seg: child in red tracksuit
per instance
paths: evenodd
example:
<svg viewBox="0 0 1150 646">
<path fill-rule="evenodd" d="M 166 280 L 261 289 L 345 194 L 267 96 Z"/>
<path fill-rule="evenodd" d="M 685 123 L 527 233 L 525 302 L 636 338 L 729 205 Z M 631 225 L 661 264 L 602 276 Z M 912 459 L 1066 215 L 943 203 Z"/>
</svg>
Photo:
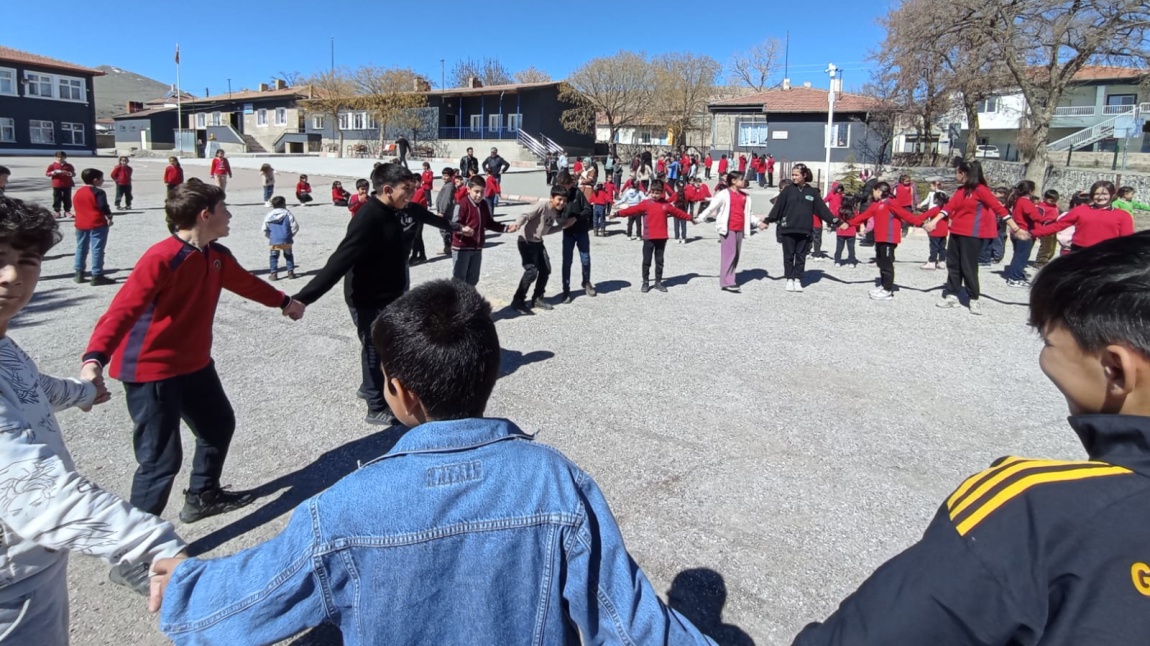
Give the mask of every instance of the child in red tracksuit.
<svg viewBox="0 0 1150 646">
<path fill-rule="evenodd" d="M 357 179 L 355 186 L 357 192 L 349 198 L 347 207 L 353 217 L 359 209 L 363 207 L 370 198 L 369 192 L 368 192 L 370 185 L 367 179 Z"/>
<path fill-rule="evenodd" d="M 303 206 L 313 201 L 313 197 L 311 195 L 312 190 L 308 178 L 307 174 L 301 174 L 297 183 L 295 193 L 300 205 Z"/>
<path fill-rule="evenodd" d="M 89 167 L 80 174 L 84 185 L 74 194 L 76 243 L 74 268 L 75 272 L 75 282 L 80 283 L 86 282 L 85 271 L 89 250 L 91 251 L 92 278 L 91 286 L 112 285 L 115 281 L 104 276 L 103 267 L 109 229 L 112 224 L 112 213 L 105 193 L 102 189 L 104 178 L 103 171 Z"/>
<path fill-rule="evenodd" d="M 163 177 L 163 181 L 166 187 L 169 192 L 184 182 L 184 173 L 177 157 L 168 157 L 169 165 L 165 169 Z"/>
<path fill-rule="evenodd" d="M 118 159 L 118 165 L 113 168 L 110 174 L 116 189 L 114 202 L 117 209 L 121 209 L 121 203 L 126 204 L 126 208 L 130 211 L 133 199 L 132 190 L 132 179 L 133 169 L 129 164 L 129 157 L 123 156 Z"/>
<path fill-rule="evenodd" d="M 929 252 L 928 261 L 921 267 L 925 270 L 946 269 L 947 240 L 949 233 L 948 218 L 944 217 L 938 220 L 934 229 L 929 232 Z M 937 190 L 934 194 L 934 206 L 923 214 L 926 220 L 934 218 L 949 201 L 949 195 Z"/>
<path fill-rule="evenodd" d="M 634 206 L 623 209 L 614 214 L 611 218 L 641 216 L 641 230 L 643 241 L 643 261 L 642 268 L 643 280 L 641 292 L 647 294 L 650 290 L 649 278 L 652 255 L 655 260 L 655 279 L 654 288 L 662 293 L 668 291 L 661 281 L 664 267 L 664 255 L 668 237 L 667 224 L 667 217 L 671 216 L 681 220 L 693 221 L 689 214 L 664 201 L 664 186 L 661 180 L 653 180 L 650 185 L 648 199 Z"/>
<path fill-rule="evenodd" d="M 45 175 L 51 179 L 53 198 L 53 210 L 57 218 L 66 217 L 72 217 L 72 190 L 74 183 L 75 167 L 66 161 L 67 157 L 65 152 L 61 151 L 56 153 L 54 162 L 48 166 Z M 60 214 L 63 207 L 63 215 Z"/>
<path fill-rule="evenodd" d="M 607 190 L 604 184 L 597 184 L 594 189 L 590 201 L 593 208 L 593 229 L 595 237 L 606 236 L 606 230 L 607 210 L 612 202 L 611 192 Z"/>
<path fill-rule="evenodd" d="M 924 222 L 924 216 L 916 216 L 893 202 L 889 184 L 881 181 L 873 187 L 871 205 L 862 213 L 852 218 L 847 224 L 857 226 L 874 217 L 874 223 L 876 261 L 880 270 L 880 286 L 870 292 L 870 297 L 875 300 L 893 300 L 895 250 L 901 239 L 901 221 L 918 227 Z"/>
<path fill-rule="evenodd" d="M 344 189 L 341 182 L 337 180 L 332 182 L 332 188 L 331 192 L 333 206 L 339 206 L 346 207 L 348 206 L 351 195 L 348 191 Z"/>
<path fill-rule="evenodd" d="M 433 188 L 434 175 L 429 162 L 423 162 L 422 166 L 423 170 L 421 174 L 421 185 L 425 190 L 426 195 L 431 196 Z"/>
<path fill-rule="evenodd" d="M 835 267 L 845 267 L 849 263 L 851 267 L 857 267 L 857 260 L 855 252 L 855 244 L 858 231 L 858 227 L 848 223 L 856 214 L 855 202 L 853 198 L 845 198 L 837 200 L 839 208 L 831 213 L 837 213 L 839 218 L 846 224 L 836 229 L 836 248 L 834 256 Z M 849 254 L 847 262 L 842 262 L 842 253 L 845 247 Z"/>
<path fill-rule="evenodd" d="M 499 182 L 494 176 L 489 174 L 486 178 L 483 195 L 488 204 L 490 213 L 494 216 L 496 206 L 498 205 L 501 194 L 501 187 Z"/>
</svg>

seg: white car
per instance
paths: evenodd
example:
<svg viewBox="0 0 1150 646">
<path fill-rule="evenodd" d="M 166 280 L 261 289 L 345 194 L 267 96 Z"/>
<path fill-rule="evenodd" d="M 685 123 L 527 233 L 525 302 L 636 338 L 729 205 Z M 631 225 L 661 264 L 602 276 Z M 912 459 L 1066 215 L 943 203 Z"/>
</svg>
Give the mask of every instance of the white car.
<svg viewBox="0 0 1150 646">
<path fill-rule="evenodd" d="M 977 145 L 975 158 L 985 158 L 996 159 L 1000 158 L 1000 155 L 998 147 L 994 145 Z"/>
</svg>

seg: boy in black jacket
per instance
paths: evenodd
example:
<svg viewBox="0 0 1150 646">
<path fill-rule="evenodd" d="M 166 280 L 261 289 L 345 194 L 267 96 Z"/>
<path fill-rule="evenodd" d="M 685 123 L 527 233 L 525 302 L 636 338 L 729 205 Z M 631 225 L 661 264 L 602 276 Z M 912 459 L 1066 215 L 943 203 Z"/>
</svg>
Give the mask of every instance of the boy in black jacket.
<svg viewBox="0 0 1150 646">
<path fill-rule="evenodd" d="M 324 267 L 294 298 L 307 305 L 313 304 L 343 278 L 345 297 L 361 343 L 362 383 L 356 395 L 367 401 L 369 409 L 365 421 L 370 424 L 391 425 L 395 420 L 380 391 L 383 381 L 378 358 L 371 340 L 371 324 L 383 309 L 409 289 L 408 261 L 415 224 L 419 222 L 443 229 L 461 231 L 469 236 L 470 230 L 448 221 L 409 201 L 416 187 L 416 178 L 410 171 L 394 162 L 378 165 L 372 172 L 371 179 L 375 193 L 350 221 L 345 236 Z"/>
<path fill-rule="evenodd" d="M 575 178 L 569 171 L 561 170 L 556 176 L 555 185 L 567 188 L 567 203 L 564 219 L 575 217 L 577 221 L 563 231 L 562 262 L 562 303 L 572 303 L 570 291 L 570 276 L 574 250 L 578 248 L 582 269 L 582 285 L 587 296 L 595 296 L 596 292 L 590 278 L 591 267 L 589 231 L 593 223 L 593 208 L 581 190 L 577 187 Z"/>
<path fill-rule="evenodd" d="M 442 217 L 450 219 L 454 212 L 455 202 L 455 193 L 461 184 L 455 180 L 459 172 L 449 167 L 445 167 L 442 172 L 443 184 L 435 199 L 435 210 Z M 451 231 L 444 228 L 441 232 L 443 243 L 442 255 L 451 255 Z"/>
<path fill-rule="evenodd" d="M 1150 465 L 1150 231 L 1107 241 L 1055 260 L 1039 273 L 1030 292 L 1030 324 L 1044 339 L 1039 366 L 1067 400 L 1070 422 L 1091 461 L 1072 462 L 1005 457 L 967 480 L 944 502 L 920 541 L 879 568 L 825 623 L 808 625 L 796 638 L 795 645 L 975 644 L 985 646 L 1022 644 L 1045 646 L 1144 644 L 1150 629 Z"/>
</svg>

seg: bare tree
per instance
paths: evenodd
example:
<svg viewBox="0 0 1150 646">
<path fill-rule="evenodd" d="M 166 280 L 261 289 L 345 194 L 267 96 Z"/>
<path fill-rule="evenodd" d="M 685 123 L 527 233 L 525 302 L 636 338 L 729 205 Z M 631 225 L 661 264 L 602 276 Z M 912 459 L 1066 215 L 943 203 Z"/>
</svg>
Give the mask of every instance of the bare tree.
<svg viewBox="0 0 1150 646">
<path fill-rule="evenodd" d="M 300 84 L 306 77 L 298 71 L 280 71 L 279 73 L 271 76 L 272 83 L 282 80 L 289 87 L 294 87 Z"/>
<path fill-rule="evenodd" d="M 449 77 L 452 87 L 467 87 L 470 78 L 476 78 L 485 86 L 511 84 L 512 80 L 511 74 L 497 58 L 486 57 L 478 61 L 470 58 L 463 60 L 457 61 L 451 70 Z"/>
<path fill-rule="evenodd" d="M 654 70 L 656 114 L 661 115 L 668 128 L 671 140 L 677 144 L 685 144 L 686 134 L 699 128 L 700 118 L 707 113 L 707 104 L 713 93 L 715 82 L 722 70 L 722 65 L 710 56 L 687 53 L 673 53 L 659 56 L 653 63 Z"/>
<path fill-rule="evenodd" d="M 890 157 L 889 153 L 899 125 L 907 110 L 903 102 L 904 96 L 898 84 L 896 76 L 887 72 L 880 71 L 872 74 L 872 80 L 862 87 L 860 94 L 869 97 L 875 101 L 875 107 L 867 111 L 866 119 L 858 119 L 865 126 L 865 136 L 856 138 L 854 148 L 859 154 L 863 162 L 872 164 L 876 174 L 881 175 Z"/>
<path fill-rule="evenodd" d="M 574 70 L 560 88 L 559 98 L 576 106 L 561 113 L 561 123 L 568 131 L 593 133 L 597 116 L 602 116 L 607 122 L 612 151 L 615 152 L 617 135 L 621 127 L 634 124 L 642 117 L 647 115 L 653 100 L 654 70 L 643 53 L 620 51 L 609 57 L 591 59 Z"/>
<path fill-rule="evenodd" d="M 379 130 L 381 146 L 384 142 L 389 126 L 393 128 L 406 126 L 413 110 L 427 105 L 426 95 L 422 90 L 429 86 L 428 81 L 408 68 L 385 68 L 370 65 L 358 68 L 352 75 L 352 81 L 359 96 L 359 106 L 368 111 L 375 120 Z"/>
<path fill-rule="evenodd" d="M 544 71 L 538 69 L 533 66 L 530 66 L 515 73 L 514 80 L 517 83 L 544 83 L 552 81 L 551 76 Z"/>
<path fill-rule="evenodd" d="M 768 88 L 769 82 L 779 69 L 779 55 L 782 45 L 777 38 L 770 38 L 765 41 L 750 48 L 743 53 L 735 53 L 731 58 L 727 66 L 728 78 L 733 83 L 741 83 L 757 92 L 761 92 Z"/>
<path fill-rule="evenodd" d="M 332 123 L 338 137 L 338 147 L 337 154 L 342 157 L 344 148 L 344 132 L 339 126 L 340 114 L 354 109 L 358 106 L 360 98 L 356 93 L 356 88 L 348 71 L 342 67 L 322 72 L 303 81 L 308 87 L 308 98 L 300 101 L 306 112 L 324 117 Z"/>
</svg>

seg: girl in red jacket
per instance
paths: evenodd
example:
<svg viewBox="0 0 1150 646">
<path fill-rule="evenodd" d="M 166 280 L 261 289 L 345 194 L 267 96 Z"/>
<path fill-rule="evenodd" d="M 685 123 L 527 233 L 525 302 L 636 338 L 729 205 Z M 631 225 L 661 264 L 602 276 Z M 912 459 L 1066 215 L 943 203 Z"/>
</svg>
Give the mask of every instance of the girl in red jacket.
<svg viewBox="0 0 1150 646">
<path fill-rule="evenodd" d="M 53 210 L 57 218 L 66 217 L 72 217 L 72 190 L 74 183 L 75 167 L 67 161 L 67 154 L 61 151 L 56 153 L 54 162 L 48 166 L 45 175 L 51 179 L 51 183 L 53 195 Z M 63 215 L 60 214 L 63 207 Z"/>
<path fill-rule="evenodd" d="M 433 187 L 434 175 L 429 162 L 423 162 L 422 165 L 423 169 L 421 175 L 421 185 L 425 190 L 425 192 L 429 197 L 432 193 Z"/>
<path fill-rule="evenodd" d="M 949 233 L 948 218 L 942 218 L 937 220 L 933 230 L 929 231 L 929 252 L 928 261 L 921 267 L 925 270 L 945 269 L 947 241 Z M 925 220 L 932 220 L 949 201 L 949 197 L 941 191 L 937 190 L 932 193 L 932 207 L 924 213 Z"/>
<path fill-rule="evenodd" d="M 1034 202 L 1035 182 L 1028 180 L 1023 180 L 1011 190 L 1007 197 L 1005 206 L 1011 211 L 1011 218 L 1007 223 L 1011 231 L 1011 239 L 1014 252 L 1011 262 L 1003 272 L 1008 286 L 1018 288 L 1029 287 L 1029 280 L 1025 272 L 1025 268 L 1034 245 L 1034 238 L 1028 233 L 1035 227 L 1046 222 L 1047 218 L 1044 210 L 1040 210 Z M 1028 234 L 1027 236 L 1018 235 L 1020 231 Z"/>
<path fill-rule="evenodd" d="M 1092 185 L 1090 191 L 1092 202 L 1075 207 L 1055 222 L 1035 227 L 1031 231 L 1031 235 L 1040 237 L 1053 234 L 1073 226 L 1075 230 L 1070 249 L 1074 251 L 1091 246 L 1112 238 L 1134 234 L 1132 215 L 1125 211 L 1114 208 L 1111 203 L 1116 193 L 1115 185 L 1108 181 L 1099 181 Z"/>
<path fill-rule="evenodd" d="M 313 201 L 313 197 L 311 195 L 312 190 L 306 174 L 301 174 L 297 183 L 295 194 L 301 206 L 305 205 Z"/>
<path fill-rule="evenodd" d="M 224 150 L 220 149 L 216 151 L 210 167 L 210 176 L 215 179 L 218 187 L 223 190 L 226 190 L 227 180 L 232 177 L 232 172 L 230 166 L 230 162 L 226 159 Z"/>
<path fill-rule="evenodd" d="M 654 288 L 662 293 L 668 291 L 662 282 L 664 263 L 664 255 L 668 236 L 667 227 L 667 216 L 682 220 L 691 221 L 691 215 L 664 201 L 664 183 L 660 180 L 653 180 L 650 185 L 648 199 L 634 206 L 623 209 L 612 215 L 612 219 L 619 217 L 642 217 L 640 230 L 643 238 L 643 261 L 642 266 L 643 282 L 641 288 L 641 293 L 649 293 L 651 286 L 649 280 L 652 255 L 655 260 L 655 277 Z"/>
<path fill-rule="evenodd" d="M 845 197 L 839 201 L 838 209 L 831 212 L 837 213 L 839 218 L 846 224 L 836 229 L 836 248 L 834 256 L 835 267 L 845 267 L 849 264 L 853 269 L 858 263 L 855 251 L 855 244 L 858 231 L 858 227 L 850 224 L 849 221 L 857 214 L 855 200 L 850 197 Z M 848 251 L 849 256 L 846 262 L 841 259 L 844 248 Z"/>
<path fill-rule="evenodd" d="M 936 306 L 944 308 L 961 307 L 958 295 L 964 284 L 969 296 L 971 314 L 981 315 L 979 279 L 979 256 L 984 240 L 997 238 L 998 232 L 997 218 L 1005 218 L 1010 214 L 996 198 L 988 186 L 979 161 L 961 161 L 956 166 L 955 173 L 959 187 L 941 212 L 923 226 L 929 233 L 943 216 L 950 218 L 947 258 L 948 280 L 942 299 Z"/>
<path fill-rule="evenodd" d="M 334 206 L 338 206 L 347 207 L 351 196 L 349 192 L 344 189 L 341 182 L 337 180 L 332 182 L 332 201 Z"/>
<path fill-rule="evenodd" d="M 178 158 L 174 157 L 169 157 L 169 166 L 165 168 L 163 180 L 169 192 L 184 182 L 184 174 Z"/>
<path fill-rule="evenodd" d="M 924 216 L 916 216 L 893 202 L 889 183 L 879 181 L 872 190 L 872 201 L 869 207 L 862 213 L 853 217 L 850 221 L 839 226 L 857 226 L 874 217 L 874 223 L 876 263 L 880 270 L 880 286 L 870 292 L 870 298 L 876 300 L 893 300 L 895 250 L 901 239 L 902 228 L 899 221 L 916 226 L 923 224 Z"/>
</svg>

